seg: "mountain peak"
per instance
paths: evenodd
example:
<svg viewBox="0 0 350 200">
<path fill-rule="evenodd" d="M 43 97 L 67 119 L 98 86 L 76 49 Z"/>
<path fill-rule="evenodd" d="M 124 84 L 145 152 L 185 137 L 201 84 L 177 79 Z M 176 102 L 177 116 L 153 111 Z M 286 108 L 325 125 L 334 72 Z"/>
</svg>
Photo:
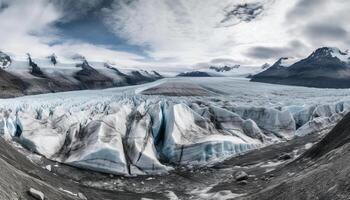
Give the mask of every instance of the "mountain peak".
<svg viewBox="0 0 350 200">
<path fill-rule="evenodd" d="M 350 58 L 348 54 L 348 51 L 342 51 L 338 48 L 334 47 L 323 47 L 314 51 L 309 57 L 309 59 L 314 59 L 331 58 L 337 58 L 341 61 L 348 63 L 350 60 Z"/>
<path fill-rule="evenodd" d="M 290 57 L 281 57 L 278 61 L 271 66 L 271 67 L 278 68 L 284 67 L 288 67 L 294 64 L 297 60 L 296 58 Z"/>
</svg>

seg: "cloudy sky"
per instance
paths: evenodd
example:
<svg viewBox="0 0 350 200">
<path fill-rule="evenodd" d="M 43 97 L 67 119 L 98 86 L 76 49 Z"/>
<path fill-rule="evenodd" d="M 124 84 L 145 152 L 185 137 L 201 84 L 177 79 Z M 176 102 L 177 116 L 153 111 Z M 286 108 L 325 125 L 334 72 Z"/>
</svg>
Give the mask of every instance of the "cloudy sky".
<svg viewBox="0 0 350 200">
<path fill-rule="evenodd" d="M 350 29 L 350 1 L 346 0 L 214 0 L 0 0 L 0 50 L 18 55 L 23 55 L 28 52 L 37 57 L 47 56 L 55 52 L 58 56 L 67 57 L 77 54 L 84 55 L 88 60 L 108 61 L 125 66 L 149 66 L 166 67 L 201 66 L 210 63 L 226 63 L 249 65 L 261 65 L 267 62 L 273 63 L 277 58 L 286 56 L 295 57 L 304 57 L 317 48 L 323 46 L 331 46 L 346 50 L 350 45 L 349 33 Z"/>
</svg>

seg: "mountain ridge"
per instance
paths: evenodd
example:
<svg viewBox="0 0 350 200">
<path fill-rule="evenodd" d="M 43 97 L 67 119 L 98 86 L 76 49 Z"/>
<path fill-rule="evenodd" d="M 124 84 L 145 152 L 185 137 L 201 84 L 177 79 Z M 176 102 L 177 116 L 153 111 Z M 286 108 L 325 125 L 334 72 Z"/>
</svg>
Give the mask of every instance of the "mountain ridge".
<svg viewBox="0 0 350 200">
<path fill-rule="evenodd" d="M 100 89 L 123 86 L 140 84 L 155 81 L 164 77 L 157 72 L 153 71 L 151 72 L 135 70 L 131 70 L 123 72 L 108 63 L 98 62 L 89 63 L 84 57 L 71 63 L 61 63 L 55 54 L 52 55 L 44 59 L 34 59 L 27 53 L 27 60 L 19 60 L 13 59 L 8 55 L 0 51 L 0 98 L 8 98 L 27 95 L 78 90 L 91 89 Z"/>
<path fill-rule="evenodd" d="M 348 53 L 335 48 L 327 47 L 323 47 L 316 50 L 306 58 L 299 61 L 287 67 L 281 66 L 281 62 L 285 59 L 283 58 L 279 59 L 274 65 L 262 72 L 253 76 L 251 81 L 257 82 L 274 83 L 274 84 L 291 85 L 325 88 L 350 88 L 350 59 Z"/>
</svg>

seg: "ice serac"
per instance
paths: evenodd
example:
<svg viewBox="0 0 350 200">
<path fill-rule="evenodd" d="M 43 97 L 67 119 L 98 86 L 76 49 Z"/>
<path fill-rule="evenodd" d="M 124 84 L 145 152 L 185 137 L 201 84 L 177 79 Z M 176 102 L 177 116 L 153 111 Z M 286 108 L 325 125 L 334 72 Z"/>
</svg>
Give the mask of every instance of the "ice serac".
<svg viewBox="0 0 350 200">
<path fill-rule="evenodd" d="M 348 112 L 349 110 L 349 103 L 347 102 L 338 102 L 340 103 L 333 104 L 319 105 L 314 107 L 308 121 L 295 132 L 296 137 L 297 136 L 303 136 L 311 134 L 323 132 L 328 131 L 334 127 Z M 307 113 L 310 114 L 310 112 Z"/>
<path fill-rule="evenodd" d="M 231 112 L 225 109 L 214 106 L 211 106 L 210 109 L 213 119 L 215 119 L 216 128 L 220 130 L 229 132 L 229 133 L 242 139 L 247 142 L 255 143 L 258 142 L 264 143 L 265 142 L 271 141 L 271 138 L 270 138 L 264 134 L 253 120 L 249 119 L 245 120 L 241 118 L 238 114 Z"/>
<path fill-rule="evenodd" d="M 108 173 L 128 175 L 129 174 L 127 161 L 125 156 L 123 140 L 127 133 L 127 125 L 128 116 L 132 110 L 130 104 L 125 104 L 124 106 L 118 107 L 120 109 L 104 111 L 109 113 L 105 116 L 91 120 L 86 125 L 82 124 L 77 124 L 72 126 L 67 137 L 65 144 L 61 150 L 57 154 L 57 158 L 53 158 L 75 166 Z"/>
<path fill-rule="evenodd" d="M 239 115 L 244 119 L 250 119 L 254 121 L 262 130 L 266 134 L 270 136 L 276 136 L 283 139 L 293 139 L 296 128 L 295 121 L 291 112 L 287 111 L 281 111 L 273 108 L 255 107 L 232 107 L 231 110 Z"/>
<path fill-rule="evenodd" d="M 164 108 L 165 122 L 165 129 L 162 153 L 168 162 L 178 164 L 195 165 L 199 165 L 220 159 L 237 154 L 239 154 L 257 147 L 259 143 L 249 143 L 238 137 L 228 133 L 227 134 L 223 134 L 216 130 L 213 124 L 206 118 L 193 111 L 190 107 L 183 103 L 177 104 L 167 103 Z"/>
<path fill-rule="evenodd" d="M 19 138 L 20 142 L 29 149 L 40 154 L 46 156 L 44 157 L 50 158 L 61 148 L 65 140 L 66 136 L 65 129 L 66 131 L 68 123 L 74 122 L 70 119 L 67 119 L 67 115 L 63 115 L 57 116 L 50 113 L 49 109 L 33 109 L 28 107 L 24 107 L 17 111 L 17 115 L 23 128 L 22 132 Z"/>
<path fill-rule="evenodd" d="M 132 115 L 128 117 L 133 119 L 133 121 L 127 134 L 125 140 L 127 151 L 127 155 L 130 160 L 131 164 L 141 170 L 137 170 L 142 171 L 146 173 L 164 173 L 168 171 L 167 167 L 159 162 L 157 152 L 154 143 L 153 131 L 159 131 L 157 123 L 154 124 L 156 125 L 153 129 L 152 124 L 152 119 L 150 115 L 146 111 L 145 105 L 141 104 Z"/>
</svg>

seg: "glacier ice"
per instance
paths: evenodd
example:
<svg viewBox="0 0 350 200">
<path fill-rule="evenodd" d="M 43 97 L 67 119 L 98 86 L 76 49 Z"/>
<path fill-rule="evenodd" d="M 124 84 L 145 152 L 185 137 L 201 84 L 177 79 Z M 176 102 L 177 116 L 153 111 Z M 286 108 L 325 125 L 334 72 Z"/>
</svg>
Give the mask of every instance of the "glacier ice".
<svg viewBox="0 0 350 200">
<path fill-rule="evenodd" d="M 259 127 L 265 132 L 270 135 L 275 136 L 284 139 L 291 139 L 294 137 L 294 133 L 296 129 L 295 121 L 290 111 L 280 111 L 276 109 L 272 108 L 256 107 L 234 107 L 230 109 L 236 113 L 240 115 L 244 119 L 250 119 L 256 122 Z"/>
<path fill-rule="evenodd" d="M 187 166 L 206 165 L 218 162 L 226 158 L 242 154 L 257 148 L 298 137 L 321 132 L 335 125 L 350 109 L 350 101 L 343 99 L 347 92 L 336 91 L 335 95 L 340 95 L 339 101 L 324 100 L 328 97 L 318 97 L 314 99 L 315 103 L 296 98 L 293 102 L 288 103 L 289 99 L 274 90 L 266 96 L 271 97 L 272 93 L 278 93 L 279 101 L 271 100 L 272 104 L 263 106 L 259 99 L 266 98 L 257 94 L 255 88 L 251 88 L 253 95 L 244 90 L 233 97 L 225 97 L 224 101 L 217 97 L 173 97 L 134 95 L 139 86 L 93 91 L 72 92 L 23 97 L 14 99 L 0 100 L 0 135 L 9 139 L 14 138 L 27 148 L 52 160 L 87 169 L 108 173 L 126 175 L 151 174 L 163 174 L 178 166 Z M 213 84 L 209 85 L 217 91 L 221 86 L 229 91 L 232 89 L 225 86 Z M 250 100 L 256 98 L 257 103 L 250 106 L 246 103 L 247 94 Z M 198 79 L 197 84 L 204 84 L 202 79 Z M 235 100 L 237 96 L 243 99 L 239 101 Z M 309 93 L 296 87 L 302 92 Z M 259 89 L 264 91 L 265 86 Z M 283 86 L 284 93 L 287 87 Z M 157 85 L 153 83 L 147 86 Z"/>
<path fill-rule="evenodd" d="M 260 142 L 246 136 L 244 137 L 240 137 L 228 131 L 226 132 L 216 128 L 210 119 L 204 117 L 195 112 L 187 105 L 182 103 L 173 105 L 171 102 L 164 105 L 165 127 L 162 153 L 168 162 L 178 164 L 193 165 L 207 163 L 217 159 L 242 153 L 258 147 Z"/>
</svg>

